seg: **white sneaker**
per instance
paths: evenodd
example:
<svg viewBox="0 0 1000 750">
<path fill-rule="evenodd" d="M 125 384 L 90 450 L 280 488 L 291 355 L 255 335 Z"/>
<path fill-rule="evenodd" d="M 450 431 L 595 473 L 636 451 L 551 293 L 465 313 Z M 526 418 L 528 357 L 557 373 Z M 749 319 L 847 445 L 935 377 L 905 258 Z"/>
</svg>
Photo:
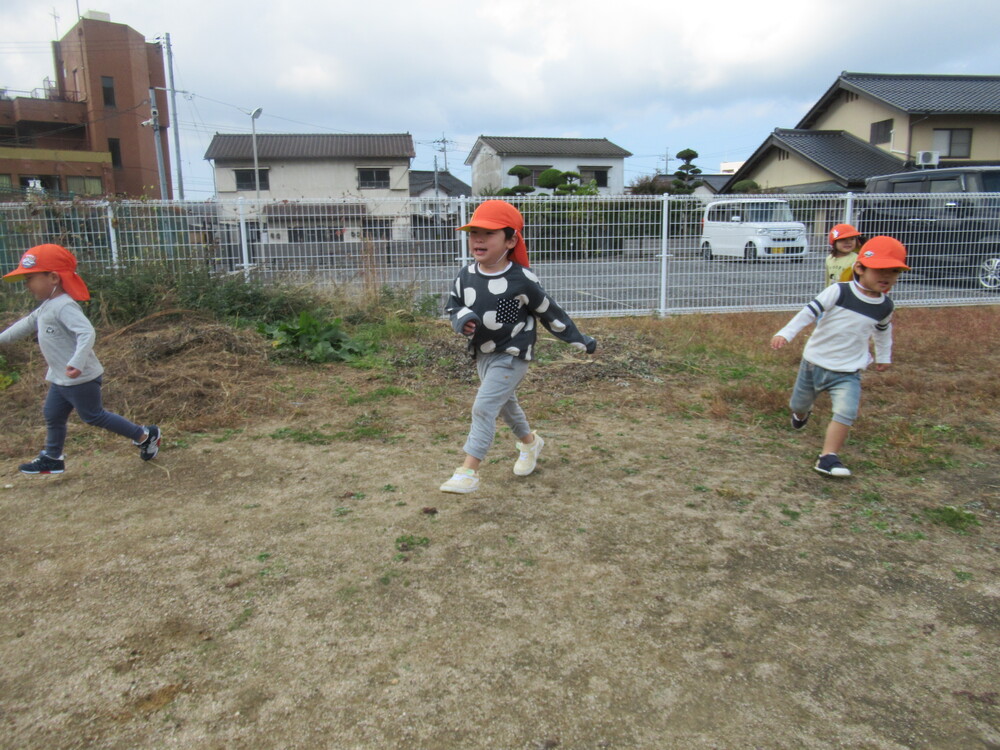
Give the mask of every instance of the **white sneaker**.
<svg viewBox="0 0 1000 750">
<path fill-rule="evenodd" d="M 440 491 L 444 492 L 462 494 L 470 493 L 476 490 L 479 485 L 479 478 L 478 474 L 475 470 L 468 468 L 458 467 L 452 477 L 440 486 Z"/>
<path fill-rule="evenodd" d="M 526 444 L 519 442 L 516 443 L 516 447 L 520 452 L 519 458 L 515 463 L 513 470 L 514 474 L 520 476 L 528 476 L 535 470 L 537 459 L 544 445 L 544 440 L 538 435 L 536 431 L 533 431 L 534 439 L 530 444 Z"/>
</svg>

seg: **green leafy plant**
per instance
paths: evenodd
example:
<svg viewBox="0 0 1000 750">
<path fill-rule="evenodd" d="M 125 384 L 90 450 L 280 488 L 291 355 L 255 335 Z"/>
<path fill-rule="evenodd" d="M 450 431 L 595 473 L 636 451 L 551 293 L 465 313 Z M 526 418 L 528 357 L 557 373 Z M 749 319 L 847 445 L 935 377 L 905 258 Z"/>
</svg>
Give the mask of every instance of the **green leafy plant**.
<svg viewBox="0 0 1000 750">
<path fill-rule="evenodd" d="M 258 326 L 259 332 L 270 339 L 275 349 L 314 362 L 352 361 L 368 353 L 371 347 L 349 336 L 341 327 L 342 319 L 324 320 L 307 311 L 303 311 L 295 318 L 275 323 L 263 323 Z"/>
<path fill-rule="evenodd" d="M 19 381 L 19 374 L 16 370 L 10 369 L 6 359 L 2 356 L 0 356 L 0 391 L 4 390 Z"/>
</svg>

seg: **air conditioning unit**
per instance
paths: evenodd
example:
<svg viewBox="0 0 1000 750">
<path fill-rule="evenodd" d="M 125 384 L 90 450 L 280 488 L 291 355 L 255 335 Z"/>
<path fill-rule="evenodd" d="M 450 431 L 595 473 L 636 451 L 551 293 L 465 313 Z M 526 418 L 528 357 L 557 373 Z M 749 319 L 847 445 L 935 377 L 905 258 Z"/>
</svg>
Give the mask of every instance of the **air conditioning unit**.
<svg viewBox="0 0 1000 750">
<path fill-rule="evenodd" d="M 941 151 L 918 151 L 916 154 L 915 163 L 917 166 L 926 167 L 938 167 L 940 160 Z"/>
</svg>

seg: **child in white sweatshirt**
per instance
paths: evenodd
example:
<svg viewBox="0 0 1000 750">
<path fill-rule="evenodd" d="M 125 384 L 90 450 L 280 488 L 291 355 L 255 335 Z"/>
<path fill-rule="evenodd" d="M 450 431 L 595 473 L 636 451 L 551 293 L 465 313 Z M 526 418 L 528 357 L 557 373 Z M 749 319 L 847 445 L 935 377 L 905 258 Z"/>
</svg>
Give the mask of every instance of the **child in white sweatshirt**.
<svg viewBox="0 0 1000 750">
<path fill-rule="evenodd" d="M 828 286 L 770 340 L 771 349 L 781 349 L 811 322 L 817 325 L 804 348 L 802 361 L 790 401 L 792 428 L 801 429 L 806 425 L 817 396 L 824 391 L 830 392 L 833 415 L 826 432 L 822 451 L 814 467 L 817 472 L 832 477 L 849 477 L 852 473 L 837 457 L 858 414 L 861 391 L 861 373 L 872 361 L 868 343 L 874 339 L 876 371 L 882 371 L 890 367 L 892 343 L 891 320 L 894 305 L 887 295 L 903 270 L 908 270 L 905 247 L 893 237 L 877 236 L 866 242 L 859 252 L 852 281 L 835 283 Z"/>
<path fill-rule="evenodd" d="M 17 268 L 3 277 L 8 281 L 23 280 L 28 290 L 41 305 L 0 333 L 0 345 L 37 333 L 38 343 L 48 366 L 46 377 L 50 384 L 43 410 L 47 431 L 45 447 L 35 459 L 18 467 L 21 472 L 27 474 L 60 474 L 66 469 L 63 453 L 69 415 L 75 408 L 84 422 L 131 438 L 144 461 L 157 456 L 162 434 L 156 425 L 138 425 L 103 408 L 101 388 L 103 367 L 94 354 L 95 330 L 77 302 L 90 299 L 89 290 L 76 271 L 77 259 L 61 245 L 43 244 L 30 249 L 23 255 Z"/>
</svg>

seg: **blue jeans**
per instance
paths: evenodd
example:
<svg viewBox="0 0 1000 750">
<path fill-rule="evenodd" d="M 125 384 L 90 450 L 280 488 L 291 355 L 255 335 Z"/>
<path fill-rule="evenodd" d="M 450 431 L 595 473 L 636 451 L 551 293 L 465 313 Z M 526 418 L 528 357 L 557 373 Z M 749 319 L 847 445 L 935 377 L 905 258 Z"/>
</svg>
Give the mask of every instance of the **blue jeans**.
<svg viewBox="0 0 1000 750">
<path fill-rule="evenodd" d="M 476 359 L 477 369 L 481 382 L 472 410 L 472 425 L 463 451 L 476 459 L 483 460 L 495 437 L 497 416 L 502 417 L 518 439 L 529 436 L 530 429 L 526 416 L 518 402 L 515 391 L 527 373 L 529 362 L 504 353 L 479 354 Z"/>
<path fill-rule="evenodd" d="M 815 400 L 821 392 L 828 391 L 832 402 L 833 420 L 848 426 L 852 426 L 858 415 L 861 392 L 861 371 L 845 372 L 832 371 L 810 363 L 803 359 L 797 377 L 789 404 L 791 411 L 800 416 L 804 416 L 812 410 Z"/>
<path fill-rule="evenodd" d="M 99 377 L 94 380 L 71 386 L 63 386 L 51 383 L 43 408 L 43 415 L 46 423 L 47 431 L 44 453 L 53 458 L 61 458 L 67 433 L 67 422 L 70 414 L 75 408 L 83 422 L 132 439 L 137 442 L 142 440 L 145 431 L 143 427 L 103 408 L 101 386 L 103 378 Z"/>
</svg>

